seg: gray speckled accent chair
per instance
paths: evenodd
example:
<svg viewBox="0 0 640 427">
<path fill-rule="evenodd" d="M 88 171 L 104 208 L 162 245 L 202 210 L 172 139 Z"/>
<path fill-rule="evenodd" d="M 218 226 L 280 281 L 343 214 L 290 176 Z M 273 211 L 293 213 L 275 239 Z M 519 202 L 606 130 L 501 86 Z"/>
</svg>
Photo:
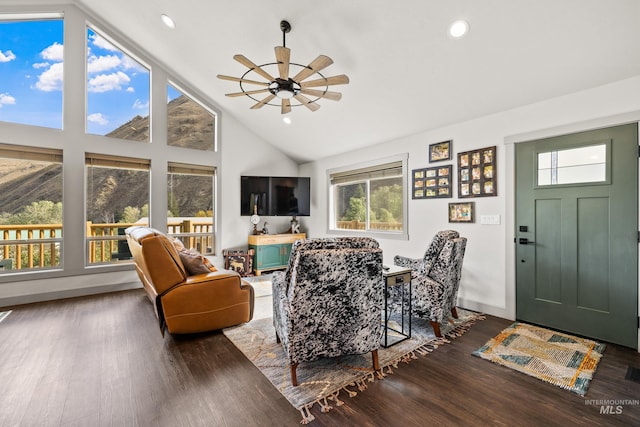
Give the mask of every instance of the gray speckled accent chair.
<svg viewBox="0 0 640 427">
<path fill-rule="evenodd" d="M 429 320 L 437 337 L 441 336 L 440 324 L 447 320 L 449 313 L 457 319 L 456 305 L 462 266 L 467 239 L 459 237 L 459 233 L 452 230 L 445 230 L 436 234 L 429 247 L 423 259 L 412 259 L 400 256 L 394 257 L 394 264 L 407 267 L 412 269 L 412 312 L 415 316 Z"/>
<path fill-rule="evenodd" d="M 297 386 L 296 369 L 299 363 L 326 357 L 372 352 L 374 370 L 379 371 L 377 352 L 382 334 L 381 313 L 383 302 L 382 251 L 375 239 L 357 238 L 320 238 L 299 240 L 293 244 L 287 269 L 273 274 L 272 278 L 273 296 L 273 320 L 278 342 L 282 343 L 285 354 L 291 367 L 292 385 Z"/>
</svg>

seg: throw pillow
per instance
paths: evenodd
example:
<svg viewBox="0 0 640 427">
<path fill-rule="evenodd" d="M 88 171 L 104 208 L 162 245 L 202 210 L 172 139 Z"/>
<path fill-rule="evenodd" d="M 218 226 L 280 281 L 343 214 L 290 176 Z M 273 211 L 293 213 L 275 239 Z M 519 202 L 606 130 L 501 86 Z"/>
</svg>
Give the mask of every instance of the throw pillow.
<svg viewBox="0 0 640 427">
<path fill-rule="evenodd" d="M 210 261 L 206 258 L 195 251 L 191 251 L 184 249 L 178 249 L 178 253 L 183 264 L 189 275 L 205 274 L 211 272 L 217 271 L 216 267 L 212 265 Z"/>
</svg>

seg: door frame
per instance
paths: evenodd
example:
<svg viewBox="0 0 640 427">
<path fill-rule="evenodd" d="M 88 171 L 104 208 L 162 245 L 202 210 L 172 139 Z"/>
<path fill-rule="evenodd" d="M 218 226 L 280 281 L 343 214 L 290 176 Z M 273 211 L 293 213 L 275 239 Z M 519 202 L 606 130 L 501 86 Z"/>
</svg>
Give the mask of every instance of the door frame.
<svg viewBox="0 0 640 427">
<path fill-rule="evenodd" d="M 514 242 L 515 237 L 515 195 L 516 191 L 515 184 L 515 144 L 528 142 L 540 139 L 555 137 L 569 134 L 634 123 L 638 125 L 640 130 L 640 110 L 632 112 L 562 125 L 519 134 L 508 135 L 504 137 L 505 155 L 505 172 L 503 176 L 509 177 L 504 184 L 505 193 L 505 233 L 507 237 L 505 242 L 506 270 L 505 310 L 509 319 L 516 320 L 516 250 Z M 638 306 L 640 312 L 640 280 L 638 280 Z M 640 332 L 636 348 L 640 354 Z M 638 220 L 638 230 L 640 230 L 640 214 Z M 640 172 L 638 178 L 640 187 Z M 638 263 L 640 271 L 640 258 Z"/>
</svg>

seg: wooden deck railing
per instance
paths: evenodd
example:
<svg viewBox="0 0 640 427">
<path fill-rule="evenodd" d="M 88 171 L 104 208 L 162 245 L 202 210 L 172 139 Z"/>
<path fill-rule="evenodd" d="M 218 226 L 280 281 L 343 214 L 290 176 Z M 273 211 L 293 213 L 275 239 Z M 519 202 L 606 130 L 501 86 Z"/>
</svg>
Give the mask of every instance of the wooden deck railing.
<svg viewBox="0 0 640 427">
<path fill-rule="evenodd" d="M 60 267 L 60 249 L 62 242 L 62 224 L 39 224 L 37 225 L 0 225 L 0 270 L 17 270 L 37 268 Z M 128 227 L 134 225 L 147 225 L 141 222 L 135 224 L 129 223 L 106 223 L 98 224 L 86 222 L 86 232 L 88 247 L 88 264 L 107 263 L 127 260 L 131 258 L 124 231 Z M 214 247 L 213 225 L 212 218 L 168 218 L 168 234 L 182 240 L 186 247 L 195 249 L 204 254 L 212 252 Z"/>
<path fill-rule="evenodd" d="M 366 230 L 366 222 L 355 220 L 353 221 L 336 221 L 336 229 L 347 230 Z M 370 222 L 369 227 L 370 231 L 371 230 L 398 231 L 402 231 L 402 223 L 373 222 Z"/>
</svg>

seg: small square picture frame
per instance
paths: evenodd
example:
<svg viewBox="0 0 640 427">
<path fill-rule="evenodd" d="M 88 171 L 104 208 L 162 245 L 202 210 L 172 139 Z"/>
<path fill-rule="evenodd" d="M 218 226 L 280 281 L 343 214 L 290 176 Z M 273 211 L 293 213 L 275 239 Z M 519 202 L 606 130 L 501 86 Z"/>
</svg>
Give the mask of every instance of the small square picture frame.
<svg viewBox="0 0 640 427">
<path fill-rule="evenodd" d="M 451 149 L 452 140 L 449 140 L 441 142 L 432 144 L 429 145 L 429 163 L 451 160 L 452 156 Z"/>
<path fill-rule="evenodd" d="M 451 223 L 475 223 L 475 202 L 459 202 L 455 203 L 448 203 L 448 221 Z"/>
</svg>

